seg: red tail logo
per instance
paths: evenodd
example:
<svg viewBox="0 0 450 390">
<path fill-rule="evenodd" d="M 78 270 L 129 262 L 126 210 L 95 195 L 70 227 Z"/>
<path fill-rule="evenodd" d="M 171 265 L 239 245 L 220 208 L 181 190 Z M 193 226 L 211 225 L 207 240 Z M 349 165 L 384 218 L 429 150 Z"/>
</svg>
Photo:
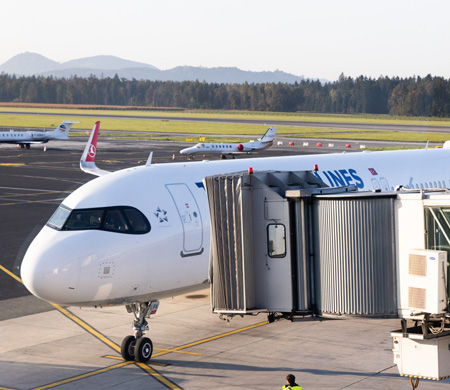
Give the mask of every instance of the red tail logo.
<svg viewBox="0 0 450 390">
<path fill-rule="evenodd" d="M 94 159 L 96 154 L 96 147 L 95 145 L 91 145 L 89 149 L 88 156 L 89 158 Z"/>
</svg>

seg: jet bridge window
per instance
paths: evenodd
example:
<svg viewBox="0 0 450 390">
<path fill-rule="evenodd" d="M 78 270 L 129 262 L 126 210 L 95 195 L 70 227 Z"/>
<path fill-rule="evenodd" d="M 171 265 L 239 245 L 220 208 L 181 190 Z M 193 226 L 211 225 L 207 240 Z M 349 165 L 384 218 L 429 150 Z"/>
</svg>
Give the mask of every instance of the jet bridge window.
<svg viewBox="0 0 450 390">
<path fill-rule="evenodd" d="M 273 258 L 281 258 L 286 256 L 286 237 L 285 226 L 281 224 L 270 224 L 267 228 L 268 255 Z"/>
<path fill-rule="evenodd" d="M 425 215 L 426 249 L 440 250 L 447 252 L 447 259 L 450 259 L 450 207 L 427 207 L 425 210 Z M 450 278 L 447 278 L 447 291 L 450 292 Z M 450 267 L 448 261 L 447 266 L 448 275 L 450 275 Z"/>
<path fill-rule="evenodd" d="M 105 208 L 77 209 L 71 210 L 66 207 L 61 205 L 47 223 L 47 226 L 51 227 L 57 230 L 69 231 L 78 230 L 103 230 L 120 233 L 133 234 L 144 234 L 150 232 L 150 223 L 143 213 L 135 208 L 127 206 L 109 207 Z"/>
<path fill-rule="evenodd" d="M 426 245 L 427 249 L 442 250 L 446 250 L 450 254 L 450 208 L 446 207 L 427 207 L 425 210 L 426 238 Z"/>
</svg>

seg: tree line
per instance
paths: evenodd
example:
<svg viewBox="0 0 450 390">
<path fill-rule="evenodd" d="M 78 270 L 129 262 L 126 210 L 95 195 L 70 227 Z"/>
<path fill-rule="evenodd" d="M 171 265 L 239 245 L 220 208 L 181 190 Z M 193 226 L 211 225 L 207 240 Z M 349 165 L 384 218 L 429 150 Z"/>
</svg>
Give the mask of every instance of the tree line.
<svg viewBox="0 0 450 390">
<path fill-rule="evenodd" d="M 398 78 L 380 77 L 376 79 L 364 77 L 352 78 L 342 74 L 336 82 L 322 83 L 316 80 L 304 80 L 296 84 L 275 83 L 253 84 L 220 84 L 195 81 L 173 82 L 165 81 L 129 80 L 116 76 L 112 78 L 82 77 L 61 78 L 45 77 L 17 77 L 13 75 L 0 74 L 0 102 L 106 105 L 156 107 L 173 107 L 191 109 L 211 109 L 292 112 L 298 111 L 324 113 L 355 114 L 362 113 L 446 117 L 450 117 L 450 80 L 440 77 L 428 76 L 424 77 Z"/>
</svg>

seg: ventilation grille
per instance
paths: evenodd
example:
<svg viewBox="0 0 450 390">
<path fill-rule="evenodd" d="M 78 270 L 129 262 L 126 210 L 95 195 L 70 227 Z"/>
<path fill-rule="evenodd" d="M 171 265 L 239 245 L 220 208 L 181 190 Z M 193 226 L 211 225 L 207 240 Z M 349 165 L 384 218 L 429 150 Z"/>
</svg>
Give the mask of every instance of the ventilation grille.
<svg viewBox="0 0 450 390">
<path fill-rule="evenodd" d="M 425 309 L 426 307 L 426 289 L 413 287 L 409 287 L 408 292 L 408 306 L 414 308 Z"/>
<path fill-rule="evenodd" d="M 425 255 L 411 254 L 409 256 L 409 273 L 410 275 L 421 276 L 427 276 L 427 258 Z"/>
</svg>

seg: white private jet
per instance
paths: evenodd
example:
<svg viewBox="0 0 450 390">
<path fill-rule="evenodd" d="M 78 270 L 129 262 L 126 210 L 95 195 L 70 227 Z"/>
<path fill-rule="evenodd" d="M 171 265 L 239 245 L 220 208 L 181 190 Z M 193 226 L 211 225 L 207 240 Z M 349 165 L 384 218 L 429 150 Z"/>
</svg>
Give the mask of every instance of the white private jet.
<svg viewBox="0 0 450 390">
<path fill-rule="evenodd" d="M 207 196 L 201 180 L 210 175 L 247 171 L 250 166 L 256 171 L 312 170 L 315 164 L 321 169 L 315 174 L 330 186 L 355 185 L 361 190 L 392 190 L 393 186 L 402 185 L 409 188 L 432 187 L 450 187 L 450 140 L 442 148 L 413 150 L 349 153 L 173 163 L 152 165 L 150 157 L 146 165 L 110 172 L 98 169 L 95 164 L 96 141 L 99 129 L 97 121 L 80 162 L 82 169 L 99 177 L 81 186 L 65 199 L 28 248 L 21 266 L 21 276 L 27 289 L 41 299 L 65 305 L 82 306 L 125 305 L 128 311 L 135 313 L 134 334 L 124 338 L 122 345 L 122 355 L 126 360 L 149 361 L 153 348 L 151 340 L 143 335 L 148 328 L 146 318 L 157 309 L 159 298 L 207 284 L 209 259 L 210 217 Z"/>
<path fill-rule="evenodd" d="M 4 143 L 19 144 L 23 149 L 25 146 L 28 150 L 30 148 L 30 144 L 37 143 L 46 143 L 50 140 L 58 139 L 59 140 L 65 140 L 69 139 L 68 134 L 73 124 L 80 123 L 75 121 L 70 121 L 64 120 L 54 131 L 18 131 L 0 132 L 0 143 Z"/>
<path fill-rule="evenodd" d="M 249 154 L 255 151 L 270 147 L 273 143 L 274 138 L 276 133 L 277 127 L 270 127 L 262 137 L 257 140 L 244 143 L 199 143 L 192 147 L 180 150 L 180 154 L 191 156 L 200 154 L 201 155 L 205 155 L 220 154 L 224 159 L 226 155 Z"/>
</svg>

